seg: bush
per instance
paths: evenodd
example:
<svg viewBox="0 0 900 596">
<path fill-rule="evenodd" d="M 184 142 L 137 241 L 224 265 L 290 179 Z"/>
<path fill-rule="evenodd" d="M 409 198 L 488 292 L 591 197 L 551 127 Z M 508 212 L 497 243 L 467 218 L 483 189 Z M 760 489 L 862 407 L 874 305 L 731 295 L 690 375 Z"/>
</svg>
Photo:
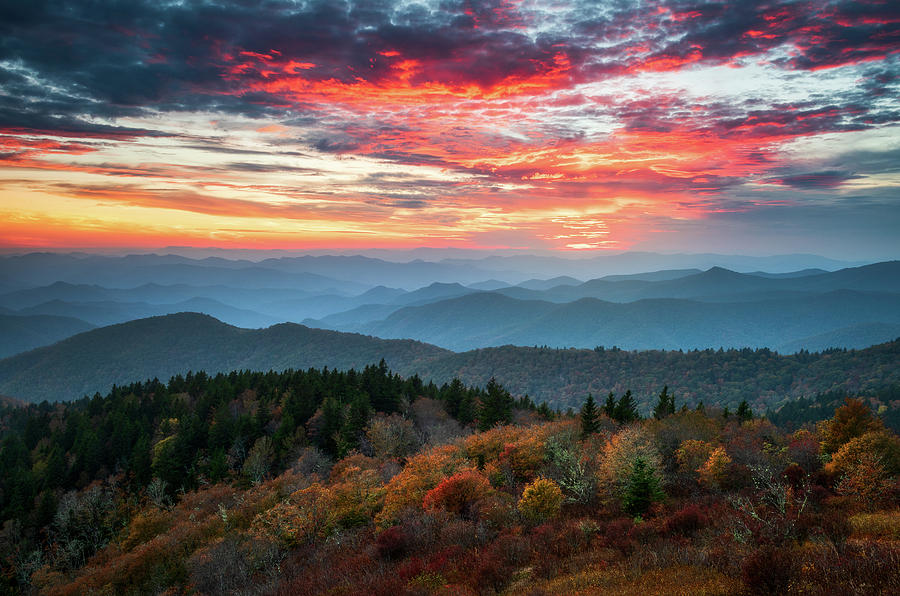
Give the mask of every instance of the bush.
<svg viewBox="0 0 900 596">
<path fill-rule="evenodd" d="M 407 538 L 403 530 L 400 526 L 392 526 L 378 533 L 376 540 L 376 545 L 379 555 L 385 558 L 393 558 L 403 554 L 407 547 Z"/>
<path fill-rule="evenodd" d="M 543 478 L 539 478 L 526 487 L 521 498 L 518 503 L 517 508 L 524 518 L 531 523 L 538 523 L 550 519 L 558 514 L 563 500 L 563 493 L 557 484 L 551 480 Z"/>
<path fill-rule="evenodd" d="M 750 554 L 744 561 L 742 565 L 742 578 L 747 589 L 751 594 L 770 595 L 776 595 L 785 593 L 792 578 L 796 571 L 796 559 L 790 551 L 769 546 L 763 546 Z"/>
<path fill-rule="evenodd" d="M 423 502 L 423 508 L 427 510 L 441 509 L 460 516 L 466 519 L 477 519 L 481 513 L 483 502 L 493 491 L 487 478 L 479 472 L 474 470 L 465 470 L 441 481 L 437 486 L 426 493 Z"/>
<path fill-rule="evenodd" d="M 695 505 L 688 505 L 671 515 L 664 523 L 665 532 L 671 534 L 677 534 L 685 536 L 692 536 L 701 528 L 707 524 L 708 520 L 707 516 Z"/>
</svg>

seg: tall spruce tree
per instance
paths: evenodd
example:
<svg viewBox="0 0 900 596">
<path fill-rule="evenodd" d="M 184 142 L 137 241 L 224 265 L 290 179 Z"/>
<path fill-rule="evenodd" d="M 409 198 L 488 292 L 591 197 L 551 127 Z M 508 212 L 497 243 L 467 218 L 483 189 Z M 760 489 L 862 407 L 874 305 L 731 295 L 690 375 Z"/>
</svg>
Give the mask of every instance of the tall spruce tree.
<svg viewBox="0 0 900 596">
<path fill-rule="evenodd" d="M 637 410 L 637 406 L 632 394 L 631 390 L 627 390 L 626 392 L 616 405 L 614 419 L 620 423 L 628 423 L 641 419 L 640 415 Z"/>
<path fill-rule="evenodd" d="M 485 395 L 482 396 L 478 414 L 479 430 L 486 430 L 498 424 L 506 424 L 512 422 L 512 408 L 514 404 L 514 400 L 510 394 L 492 377 L 486 387 Z"/>
<path fill-rule="evenodd" d="M 751 408 L 746 400 L 742 400 L 737 409 L 736 415 L 740 420 L 745 421 L 753 419 L 753 413 Z"/>
<path fill-rule="evenodd" d="M 675 405 L 674 394 L 669 394 L 667 385 L 665 385 L 662 391 L 659 395 L 658 402 L 653 411 L 653 415 L 655 419 L 659 420 L 675 413 Z"/>
<path fill-rule="evenodd" d="M 589 393 L 587 399 L 583 405 L 580 412 L 582 431 L 582 439 L 599 431 L 599 412 L 594 399 L 591 393 Z"/>
<path fill-rule="evenodd" d="M 627 481 L 622 494 L 622 507 L 629 515 L 636 516 L 644 515 L 652 503 L 665 499 L 665 494 L 660 487 L 660 483 L 653 468 L 641 456 L 635 459 L 631 473 Z"/>
<path fill-rule="evenodd" d="M 604 404 L 603 408 L 603 412 L 608 418 L 615 419 L 617 401 L 613 393 L 614 392 L 609 392 Z"/>
</svg>

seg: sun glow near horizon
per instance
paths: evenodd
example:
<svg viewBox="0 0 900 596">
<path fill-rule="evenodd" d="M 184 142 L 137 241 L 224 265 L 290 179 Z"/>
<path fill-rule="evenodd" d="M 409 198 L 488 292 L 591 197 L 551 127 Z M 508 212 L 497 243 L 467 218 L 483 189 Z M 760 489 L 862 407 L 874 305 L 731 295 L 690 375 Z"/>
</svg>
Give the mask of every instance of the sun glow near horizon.
<svg viewBox="0 0 900 596">
<path fill-rule="evenodd" d="M 759 241 L 783 249 L 806 244 L 810 250 L 896 252 L 895 226 L 900 219 L 894 157 L 900 145 L 896 102 L 900 17 L 884 4 L 846 2 L 807 14 L 793 3 L 731 12 L 726 4 L 689 10 L 680 2 L 626 5 L 606 11 L 576 4 L 561 11 L 533 1 L 519 6 L 487 3 L 480 12 L 449 3 L 428 15 L 401 4 L 347 14 L 314 3 L 304 9 L 276 3 L 251 15 L 227 3 L 213 15 L 185 7 L 136 3 L 127 14 L 36 15 L 4 27 L 8 58 L 0 63 L 0 230 L 4 247 L 212 245 L 224 247 L 308 248 L 437 246 L 576 251 L 674 248 L 692 250 L 744 249 Z M 40 52 L 36 41 L 48 22 L 59 30 L 47 40 L 51 46 L 71 39 L 72 56 L 65 59 Z M 112 65 L 97 53 L 113 49 L 131 58 L 129 67 Z M 92 38 L 96 26 L 109 30 Z"/>
</svg>

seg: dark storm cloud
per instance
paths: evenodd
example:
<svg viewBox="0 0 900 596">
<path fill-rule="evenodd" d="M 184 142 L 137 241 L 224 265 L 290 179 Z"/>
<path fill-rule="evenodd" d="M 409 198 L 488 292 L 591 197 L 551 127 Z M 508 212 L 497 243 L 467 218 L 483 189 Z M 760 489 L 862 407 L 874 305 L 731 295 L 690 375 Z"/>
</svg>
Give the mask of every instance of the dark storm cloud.
<svg viewBox="0 0 900 596">
<path fill-rule="evenodd" d="M 267 77 L 265 60 L 252 55 L 296 60 L 315 65 L 305 72 L 311 80 L 378 81 L 393 74 L 398 60 L 414 59 L 426 66 L 410 82 L 438 80 L 448 84 L 473 84 L 486 88 L 510 77 L 540 76 L 565 62 L 571 80 L 585 80 L 609 71 L 678 68 L 689 61 L 727 62 L 740 55 L 757 54 L 786 43 L 797 45 L 801 54 L 784 62 L 784 68 L 805 69 L 862 61 L 896 52 L 900 39 L 900 6 L 896 3 L 840 3 L 823 8 L 814 3 L 711 3 L 678 1 L 663 3 L 608 3 L 602 11 L 593 3 L 573 12 L 572 35 L 546 32 L 531 36 L 521 27 L 538 24 L 542 15 L 519 13 L 503 2 L 446 1 L 436 11 L 417 4 L 402 5 L 391 1 L 312 1 L 299 6 L 288 1 L 199 3 L 166 3 L 155 0 L 72 2 L 49 0 L 41 2 L 9 2 L 0 7 L 0 87 L 19 104 L 0 106 L 0 127 L 88 129 L 84 117 L 114 118 L 139 115 L 148 110 L 209 110 L 256 116 L 283 112 L 287 105 L 279 97 L 264 93 L 229 94 L 232 86 Z M 872 94 L 883 94 L 896 75 L 894 71 L 877 74 L 869 85 Z M 598 50 L 594 42 L 622 37 L 625 31 L 635 37 Z M 239 81 L 222 75 L 243 61 Z M 634 52 L 625 47 L 644 44 L 646 52 Z M 647 126 L 637 119 L 631 126 Z"/>
<path fill-rule="evenodd" d="M 774 178 L 768 181 L 800 189 L 828 189 L 837 187 L 849 180 L 863 177 L 849 172 L 835 171 L 821 171 L 801 174 L 796 174 L 779 178 Z"/>
</svg>

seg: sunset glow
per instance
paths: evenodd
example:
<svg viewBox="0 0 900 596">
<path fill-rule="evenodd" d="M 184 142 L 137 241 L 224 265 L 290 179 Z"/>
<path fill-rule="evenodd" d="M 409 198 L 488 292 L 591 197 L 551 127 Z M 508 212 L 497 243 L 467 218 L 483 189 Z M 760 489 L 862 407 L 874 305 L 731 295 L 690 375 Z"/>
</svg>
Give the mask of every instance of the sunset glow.
<svg viewBox="0 0 900 596">
<path fill-rule="evenodd" d="M 0 17 L 0 247 L 8 249 L 193 246 L 312 249 L 441 247 L 577 251 L 602 249 L 897 254 L 900 219 L 900 6 L 896 2 L 758 3 L 633 2 L 615 4 L 543 1 L 329 2 L 273 2 L 258 10 L 242 3 L 129 2 L 102 10 L 95 4 L 16 6 Z"/>
</svg>

